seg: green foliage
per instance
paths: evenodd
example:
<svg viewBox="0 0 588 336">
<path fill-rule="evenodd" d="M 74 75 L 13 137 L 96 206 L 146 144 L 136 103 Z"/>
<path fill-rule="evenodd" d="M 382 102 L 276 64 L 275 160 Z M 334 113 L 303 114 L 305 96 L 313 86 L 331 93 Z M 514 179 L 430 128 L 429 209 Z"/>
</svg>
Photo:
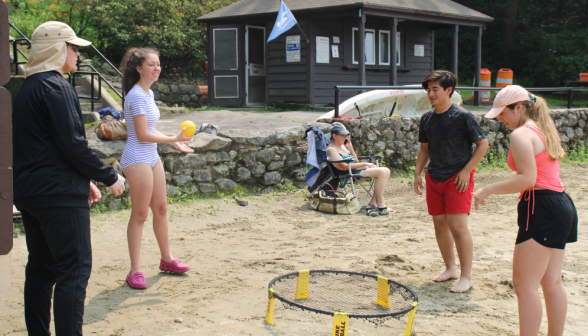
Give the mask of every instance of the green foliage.
<svg viewBox="0 0 588 336">
<path fill-rule="evenodd" d="M 566 156 L 560 161 L 564 164 L 577 164 L 586 165 L 588 162 L 588 147 L 585 142 L 578 145 L 574 145 L 566 151 Z"/>
</svg>

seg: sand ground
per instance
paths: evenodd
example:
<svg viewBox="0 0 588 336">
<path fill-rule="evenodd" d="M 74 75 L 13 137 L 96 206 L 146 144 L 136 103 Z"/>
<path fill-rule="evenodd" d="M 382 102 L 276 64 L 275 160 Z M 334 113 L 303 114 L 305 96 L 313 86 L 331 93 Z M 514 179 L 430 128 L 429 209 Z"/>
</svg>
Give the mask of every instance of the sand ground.
<svg viewBox="0 0 588 336">
<path fill-rule="evenodd" d="M 193 270 L 181 276 L 160 273 L 158 248 L 150 224 L 145 228 L 142 255 L 143 270 L 149 286 L 147 290 L 133 290 L 123 281 L 130 267 L 126 239 L 126 222 L 129 216 L 129 210 L 92 215 L 93 270 L 87 292 L 84 333 L 92 335 L 331 335 L 331 318 L 307 312 L 288 309 L 276 302 L 275 325 L 264 324 L 267 299 L 267 285 L 273 277 L 296 270 L 330 268 L 378 273 L 410 286 L 418 294 L 420 303 L 416 317 L 415 335 L 515 335 L 518 331 L 517 302 L 512 285 L 511 268 L 516 228 L 515 220 L 517 195 L 491 196 L 482 210 L 472 212 L 469 222 L 474 241 L 474 287 L 466 294 L 453 294 L 448 291 L 454 282 L 435 283 L 430 280 L 444 268 L 436 243 L 432 223 L 426 211 L 425 199 L 414 194 L 408 179 L 391 179 L 386 191 L 387 203 L 398 211 L 391 216 L 370 218 L 362 214 L 347 216 L 326 215 L 310 210 L 304 191 L 288 194 L 269 194 L 248 198 L 249 205 L 241 208 L 231 199 L 197 201 L 169 206 L 170 238 L 174 255 L 192 266 Z M 563 275 L 569 302 L 565 335 L 588 335 L 588 237 L 584 229 L 588 212 L 588 167 L 567 166 L 562 169 L 562 178 L 568 192 L 576 202 L 580 218 L 579 242 L 568 245 Z M 25 236 L 16 238 L 13 253 L 13 284 L 10 291 L 0 297 L 2 318 L 0 335 L 26 335 L 23 313 L 23 295 L 24 269 L 27 256 Z M 350 320 L 349 335 L 403 335 L 406 317 L 399 320 L 392 319 L 379 326 L 355 319 Z M 483 170 L 475 176 L 478 187 L 511 176 L 509 172 Z M 540 334 L 545 335 L 547 330 L 544 316 Z M 182 323 L 173 322 L 181 317 Z"/>
</svg>

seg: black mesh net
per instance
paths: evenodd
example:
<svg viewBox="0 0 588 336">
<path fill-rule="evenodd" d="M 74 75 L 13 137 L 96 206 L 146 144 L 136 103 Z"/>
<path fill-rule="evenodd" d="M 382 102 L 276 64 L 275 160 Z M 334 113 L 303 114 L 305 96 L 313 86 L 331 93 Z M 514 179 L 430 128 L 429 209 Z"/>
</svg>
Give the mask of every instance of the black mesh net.
<svg viewBox="0 0 588 336">
<path fill-rule="evenodd" d="M 349 317 L 362 318 L 384 318 L 404 314 L 413 309 L 413 302 L 418 301 L 416 294 L 406 286 L 393 281 L 388 281 L 389 293 L 389 309 L 377 304 L 378 284 L 376 276 L 369 274 L 353 272 L 329 270 L 315 270 L 310 272 L 308 284 L 308 298 L 295 300 L 298 276 L 297 272 L 284 275 L 272 280 L 270 287 L 274 289 L 276 298 L 284 303 L 302 309 L 331 315 L 335 312 L 346 313 Z"/>
</svg>

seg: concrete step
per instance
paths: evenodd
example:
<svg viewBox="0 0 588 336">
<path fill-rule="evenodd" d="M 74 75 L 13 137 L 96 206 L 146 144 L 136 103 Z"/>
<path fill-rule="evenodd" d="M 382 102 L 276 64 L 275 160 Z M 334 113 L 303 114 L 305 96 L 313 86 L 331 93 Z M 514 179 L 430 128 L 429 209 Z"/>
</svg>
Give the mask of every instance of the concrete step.
<svg viewBox="0 0 588 336">
<path fill-rule="evenodd" d="M 75 89 L 79 96 L 81 94 L 86 94 L 86 88 L 83 86 L 75 86 Z"/>
<path fill-rule="evenodd" d="M 80 105 L 82 109 L 82 111 L 89 111 L 89 113 L 92 109 L 91 104 L 88 99 L 80 99 Z M 95 102 L 94 105 L 94 111 L 97 111 L 102 108 L 102 103 Z"/>
<path fill-rule="evenodd" d="M 82 112 L 82 116 L 84 124 L 86 124 L 98 122 L 100 121 L 100 115 L 96 112 Z"/>
</svg>

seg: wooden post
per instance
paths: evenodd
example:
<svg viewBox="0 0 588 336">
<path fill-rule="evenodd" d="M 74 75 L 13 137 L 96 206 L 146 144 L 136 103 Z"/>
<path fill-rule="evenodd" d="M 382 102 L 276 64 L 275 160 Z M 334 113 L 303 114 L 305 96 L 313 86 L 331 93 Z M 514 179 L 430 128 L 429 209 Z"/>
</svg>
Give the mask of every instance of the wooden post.
<svg viewBox="0 0 588 336">
<path fill-rule="evenodd" d="M 454 25 L 453 30 L 452 52 L 451 70 L 455 75 L 457 78 L 458 74 L 458 41 L 459 25 Z"/>
<path fill-rule="evenodd" d="M 389 23 L 390 23 L 390 53 L 389 57 L 390 63 L 390 77 L 389 84 L 392 86 L 398 85 L 397 74 L 397 34 L 398 18 L 392 18 Z"/>
<path fill-rule="evenodd" d="M 480 87 L 481 73 L 482 46 L 482 27 L 477 27 L 476 42 L 476 53 L 475 76 L 475 80 L 474 87 Z M 479 107 L 480 103 L 480 91 L 474 91 L 474 105 Z"/>
<path fill-rule="evenodd" d="M 12 120 L 11 95 L 4 87 L 0 87 L 0 255 L 5 255 L 9 253 L 13 246 L 13 224 L 12 220 L 13 212 L 13 196 L 12 143 Z M 11 74 L 10 68 L 9 49 L 10 44 L 9 39 L 8 8 L 6 4 L 3 0 L 0 4 L 0 85 L 2 86 L 9 82 Z"/>
<path fill-rule="evenodd" d="M 310 39 L 310 43 L 307 43 L 305 52 L 306 57 L 307 73 L 308 101 L 309 104 L 314 104 L 315 100 L 314 99 L 315 77 L 316 49 L 316 35 L 314 32 L 312 21 L 311 19 L 307 19 L 306 23 L 306 27 L 309 33 Z"/>
<path fill-rule="evenodd" d="M 357 42 L 359 47 L 358 60 L 358 85 L 366 86 L 365 61 L 365 27 L 366 17 L 364 13 L 362 13 L 360 8 L 360 17 L 358 21 L 359 28 L 358 29 L 358 37 L 359 41 L 355 41 Z"/>
</svg>

